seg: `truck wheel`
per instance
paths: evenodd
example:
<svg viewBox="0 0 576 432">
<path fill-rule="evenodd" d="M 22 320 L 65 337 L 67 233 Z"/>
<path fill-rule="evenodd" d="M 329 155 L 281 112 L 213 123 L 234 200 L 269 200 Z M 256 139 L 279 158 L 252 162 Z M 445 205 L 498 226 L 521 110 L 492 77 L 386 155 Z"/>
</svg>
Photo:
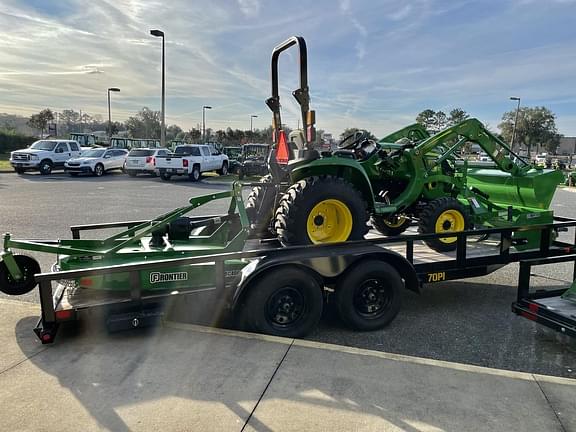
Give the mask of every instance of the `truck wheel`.
<svg viewBox="0 0 576 432">
<path fill-rule="evenodd" d="M 449 197 L 444 197 L 430 201 L 426 207 L 420 212 L 418 229 L 421 234 L 451 232 L 459 232 L 469 229 L 471 225 L 469 216 L 467 210 L 457 199 Z M 441 252 L 451 251 L 456 249 L 457 245 L 457 237 L 444 237 L 430 240 L 425 240 L 425 243 L 432 249 Z"/>
<path fill-rule="evenodd" d="M 94 173 L 93 171 L 94 176 L 99 177 L 101 177 L 104 173 L 104 168 L 102 164 L 98 163 L 94 168 Z"/>
<path fill-rule="evenodd" d="M 224 161 L 221 169 L 217 171 L 219 175 L 226 176 L 228 173 L 228 163 Z"/>
<path fill-rule="evenodd" d="M 200 180 L 201 174 L 199 165 L 194 165 L 192 171 L 189 175 L 189 179 L 194 182 L 196 182 Z"/>
<path fill-rule="evenodd" d="M 273 188 L 256 186 L 251 191 L 246 201 L 246 211 L 250 225 L 254 234 L 264 234 L 269 230 L 271 221 L 274 214 L 274 202 L 275 194 Z M 272 175 L 267 175 L 261 179 L 261 183 L 272 183 Z"/>
<path fill-rule="evenodd" d="M 381 329 L 390 323 L 397 315 L 401 306 L 401 291 L 404 285 L 400 275 L 390 264 L 376 260 L 370 260 L 362 262 L 346 273 L 343 279 L 337 284 L 335 294 L 335 305 L 341 319 L 352 328 L 357 330 L 366 331 Z"/>
<path fill-rule="evenodd" d="M 37 284 L 33 275 L 41 272 L 40 266 L 37 261 L 30 257 L 23 255 L 14 255 L 13 257 L 23 275 L 22 279 L 18 281 L 12 278 L 4 261 L 0 262 L 0 291 L 9 295 L 22 295 L 31 291 Z"/>
<path fill-rule="evenodd" d="M 171 179 L 171 175 L 164 171 L 160 171 L 160 178 L 165 181 L 169 181 Z"/>
<path fill-rule="evenodd" d="M 410 225 L 411 220 L 402 215 L 391 215 L 387 217 L 373 215 L 370 220 L 373 227 L 382 234 L 386 236 L 394 236 L 399 235 L 405 231 Z"/>
<path fill-rule="evenodd" d="M 274 226 L 280 240 L 285 245 L 298 245 L 317 244 L 361 240 L 368 231 L 367 221 L 368 217 L 365 203 L 360 192 L 354 188 L 351 184 L 340 178 L 331 176 L 314 176 L 299 181 L 291 186 L 283 196 L 276 211 Z"/>
<path fill-rule="evenodd" d="M 47 160 L 42 160 L 39 166 L 39 170 L 41 175 L 50 175 L 52 171 L 53 164 L 50 160 L 46 159 Z"/>
<path fill-rule="evenodd" d="M 306 271 L 296 268 L 282 268 L 280 278 L 277 271 L 271 271 L 265 274 L 249 287 L 240 315 L 241 324 L 246 330 L 286 337 L 302 337 L 311 332 L 317 325 L 321 317 L 323 305 L 323 298 L 321 288 L 315 278 Z"/>
</svg>

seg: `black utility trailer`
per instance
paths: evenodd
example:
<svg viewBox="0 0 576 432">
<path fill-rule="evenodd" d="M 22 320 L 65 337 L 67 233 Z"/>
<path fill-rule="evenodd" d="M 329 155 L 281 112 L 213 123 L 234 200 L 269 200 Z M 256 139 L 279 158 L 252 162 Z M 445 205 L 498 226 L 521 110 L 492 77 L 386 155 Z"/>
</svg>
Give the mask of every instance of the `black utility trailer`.
<svg viewBox="0 0 576 432">
<path fill-rule="evenodd" d="M 553 329 L 561 333 L 574 337 L 576 337 L 576 303 L 562 298 L 562 295 L 568 288 L 563 288 L 551 290 L 535 289 L 531 291 L 530 286 L 531 276 L 537 276 L 532 273 L 533 266 L 554 265 L 569 262 L 574 264 L 572 280 L 576 279 L 576 255 L 570 254 L 571 255 L 526 260 L 520 261 L 520 266 L 517 301 L 512 304 L 512 311 L 518 315 Z"/>
<path fill-rule="evenodd" d="M 167 303 L 181 304 L 186 296 L 193 304 L 195 297 L 210 292 L 218 298 L 218 306 L 230 311 L 241 327 L 249 330 L 283 336 L 300 337 L 313 329 L 319 321 L 325 301 L 334 302 L 338 316 L 351 327 L 358 330 L 374 330 L 384 327 L 393 320 L 399 311 L 402 287 L 418 292 L 423 284 L 487 275 L 513 262 L 522 262 L 521 287 L 530 263 L 546 260 L 575 261 L 576 240 L 569 242 L 549 239 L 556 234 L 576 228 L 576 220 L 558 217 L 550 224 L 511 228 L 495 228 L 451 233 L 457 240 L 457 250 L 450 252 L 438 252 L 426 247 L 424 240 L 446 237 L 446 234 L 408 234 L 396 237 L 383 237 L 369 233 L 365 240 L 345 243 L 289 247 L 282 247 L 276 239 L 248 240 L 243 251 L 223 254 L 39 274 L 34 276 L 39 285 L 42 315 L 35 330 L 42 343 L 53 343 L 60 323 L 75 320 L 86 311 L 98 309 L 106 312 L 106 323 L 111 330 L 139 327 L 155 323 L 165 312 Z M 214 285 L 194 286 L 193 280 L 189 289 L 161 292 L 143 291 L 139 284 L 139 271 L 152 269 L 159 270 L 208 262 L 214 263 Z M 130 290 L 123 293 L 111 293 L 79 288 L 65 281 L 110 273 L 130 273 Z M 517 250 L 514 246 L 521 232 L 539 231 L 541 236 L 540 248 L 528 250 Z M 541 299 L 519 298 L 513 309 L 527 317 Z M 79 238 L 81 231 L 124 226 L 142 221 L 72 227 L 73 238 Z M 226 261 L 246 259 L 248 263 L 239 273 L 226 271 Z M 564 333 L 573 334 L 574 326 L 563 325 Z M 552 327 L 549 317 L 536 320 Z"/>
</svg>

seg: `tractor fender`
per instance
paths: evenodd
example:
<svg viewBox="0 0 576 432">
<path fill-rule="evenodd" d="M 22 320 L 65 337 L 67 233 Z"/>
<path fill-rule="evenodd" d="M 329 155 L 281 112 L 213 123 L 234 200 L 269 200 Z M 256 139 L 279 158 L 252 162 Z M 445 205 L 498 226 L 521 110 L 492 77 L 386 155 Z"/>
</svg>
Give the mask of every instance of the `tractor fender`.
<svg viewBox="0 0 576 432">
<path fill-rule="evenodd" d="M 330 157 L 315 160 L 302 165 L 298 165 L 292 168 L 290 174 L 291 180 L 293 184 L 300 180 L 314 176 L 324 176 L 328 175 L 344 179 L 352 185 L 361 193 L 369 211 L 373 211 L 375 206 L 374 201 L 374 193 L 369 178 L 360 164 L 356 160 L 337 157 Z"/>
<path fill-rule="evenodd" d="M 388 263 L 398 271 L 405 284 L 405 288 L 420 294 L 420 283 L 413 265 L 401 255 L 397 253 L 378 246 L 365 244 L 346 248 L 346 254 L 342 248 L 342 253 L 324 253 L 320 256 L 316 247 L 308 248 L 309 253 L 301 247 L 283 249 L 281 254 L 273 254 L 253 261 L 243 268 L 231 300 L 231 308 L 233 309 L 240 303 L 243 296 L 251 284 L 260 277 L 269 271 L 276 271 L 280 280 L 282 268 L 289 267 L 296 267 L 304 270 L 317 280 L 321 287 L 334 282 L 345 273 L 367 259 L 375 259 Z M 340 247 L 351 243 L 343 243 L 336 247 Z M 290 249 L 294 249 L 293 253 Z"/>
</svg>

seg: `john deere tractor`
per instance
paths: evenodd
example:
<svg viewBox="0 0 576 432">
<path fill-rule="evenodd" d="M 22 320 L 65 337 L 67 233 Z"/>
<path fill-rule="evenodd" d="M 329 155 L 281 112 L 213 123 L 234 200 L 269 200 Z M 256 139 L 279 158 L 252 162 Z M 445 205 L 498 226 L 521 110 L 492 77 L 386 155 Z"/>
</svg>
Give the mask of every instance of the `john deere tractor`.
<svg viewBox="0 0 576 432">
<path fill-rule="evenodd" d="M 413 222 L 417 220 L 420 233 L 447 233 L 466 230 L 476 227 L 532 225 L 551 222 L 553 215 L 548 209 L 561 175 L 558 171 L 533 167 L 511 151 L 507 144 L 492 134 L 477 119 L 469 119 L 431 137 L 421 125 L 411 125 L 375 143 L 366 131 L 359 131 L 343 139 L 335 152 L 321 154 L 315 150 L 315 113 L 309 109 L 310 98 L 307 77 L 307 57 L 305 40 L 300 37 L 292 37 L 275 48 L 272 55 L 272 96 L 266 102 L 273 114 L 274 145 L 268 160 L 270 175 L 264 179 L 263 185 L 254 189 L 248 201 L 248 212 L 253 224 L 264 230 L 270 227 L 284 245 L 328 243 L 362 239 L 368 230 L 368 223 L 385 235 L 399 235 Z M 282 127 L 278 86 L 278 60 L 281 53 L 294 45 L 298 46 L 300 57 L 300 86 L 293 94 L 301 108 L 303 129 L 295 131 L 287 137 Z M 469 142 L 478 144 L 493 160 L 497 167 L 490 169 L 469 168 L 466 161 L 459 158 L 460 150 Z M 439 251 L 448 251 L 456 248 L 456 236 L 427 240 L 429 247 Z M 513 240 L 517 248 L 532 248 L 539 240 L 537 233 L 529 233 Z"/>
</svg>

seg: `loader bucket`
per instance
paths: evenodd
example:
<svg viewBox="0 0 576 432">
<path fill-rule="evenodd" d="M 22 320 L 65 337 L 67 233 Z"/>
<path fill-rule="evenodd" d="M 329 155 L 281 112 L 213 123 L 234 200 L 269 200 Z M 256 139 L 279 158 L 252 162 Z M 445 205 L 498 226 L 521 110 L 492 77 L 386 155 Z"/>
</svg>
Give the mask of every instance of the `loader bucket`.
<svg viewBox="0 0 576 432">
<path fill-rule="evenodd" d="M 576 303 L 576 279 L 571 285 L 562 295 L 562 299 L 570 301 Z"/>
<path fill-rule="evenodd" d="M 475 187 L 489 196 L 489 200 L 495 204 L 505 206 L 526 207 L 538 209 L 548 209 L 557 187 L 564 177 L 561 171 L 546 169 L 531 169 L 521 176 L 514 176 L 494 168 L 470 168 L 467 172 L 467 183 L 469 187 Z"/>
</svg>

